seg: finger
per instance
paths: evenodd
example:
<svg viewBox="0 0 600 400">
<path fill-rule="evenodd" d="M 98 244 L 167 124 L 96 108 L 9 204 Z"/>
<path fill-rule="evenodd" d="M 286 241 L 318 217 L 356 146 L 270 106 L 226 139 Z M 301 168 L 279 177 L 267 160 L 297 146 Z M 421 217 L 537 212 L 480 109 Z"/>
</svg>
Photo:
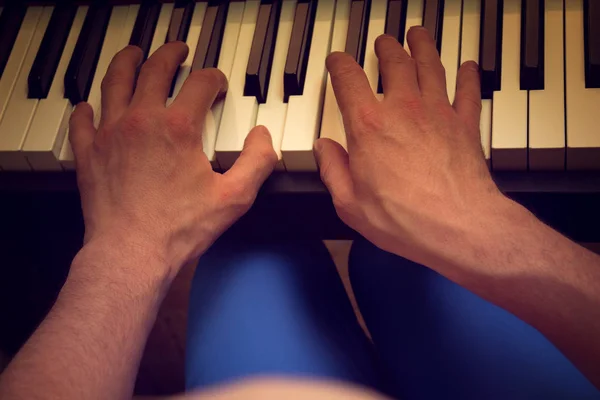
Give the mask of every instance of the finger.
<svg viewBox="0 0 600 400">
<path fill-rule="evenodd" d="M 314 147 L 315 155 L 319 168 L 321 179 L 328 189 L 337 207 L 341 204 L 348 204 L 353 195 L 353 185 L 349 169 L 349 158 L 347 153 L 340 144 L 330 139 L 323 138 L 316 141 Z"/>
<path fill-rule="evenodd" d="M 96 130 L 93 123 L 94 113 L 92 107 L 87 103 L 83 102 L 78 104 L 73 112 L 72 112 L 69 123 L 69 138 L 71 146 L 77 166 L 79 166 L 80 160 L 84 159 L 87 152 L 94 140 Z"/>
<path fill-rule="evenodd" d="M 227 89 L 227 79 L 221 71 L 215 68 L 192 71 L 188 76 L 175 100 L 170 107 L 178 108 L 184 110 L 189 113 L 196 122 L 204 120 L 213 103 L 218 96 L 225 93 Z"/>
<path fill-rule="evenodd" d="M 402 97 L 418 95 L 419 91 L 415 61 L 408 54 L 402 45 L 393 37 L 389 35 L 380 35 L 375 42 L 375 50 L 378 58 L 384 92 L 385 97 Z"/>
<path fill-rule="evenodd" d="M 480 81 L 478 65 L 473 61 L 469 61 L 462 64 L 458 72 L 457 79 L 457 88 L 453 106 L 458 115 L 468 124 L 472 126 L 479 126 L 481 110 L 482 106 Z"/>
<path fill-rule="evenodd" d="M 445 71 L 435 44 L 429 32 L 424 27 L 412 27 L 407 34 L 407 39 L 411 52 L 412 57 L 415 59 L 417 66 L 417 72 L 419 88 L 423 97 L 439 100 L 444 100 L 448 103 L 448 98 L 446 90 L 446 82 Z"/>
<path fill-rule="evenodd" d="M 115 55 L 110 64 L 101 86 L 101 116 L 104 121 L 114 121 L 119 118 L 129 105 L 133 93 L 133 89 L 135 84 L 136 70 L 142 60 L 143 54 L 140 48 L 135 46 L 127 46 Z"/>
<path fill-rule="evenodd" d="M 232 167 L 224 175 L 246 188 L 254 192 L 258 191 L 263 183 L 272 172 L 278 160 L 277 155 L 273 149 L 271 135 L 265 126 L 257 126 L 250 131 L 245 141 L 243 149 L 239 157 Z"/>
<path fill-rule="evenodd" d="M 378 104 L 378 100 L 375 97 L 372 91 L 367 78 L 363 70 L 349 54 L 340 52 L 334 52 L 327 57 L 326 64 L 328 70 L 330 74 L 332 84 L 336 99 L 342 116 L 346 117 L 350 117 L 359 110 L 372 105 Z"/>
<path fill-rule="evenodd" d="M 160 47 L 143 65 L 140 71 L 136 88 L 132 101 L 133 106 L 143 104 L 155 106 L 159 104 L 164 106 L 168 97 L 174 76 L 180 65 L 186 58 L 189 50 L 187 45 L 182 42 L 170 42 Z"/>
</svg>

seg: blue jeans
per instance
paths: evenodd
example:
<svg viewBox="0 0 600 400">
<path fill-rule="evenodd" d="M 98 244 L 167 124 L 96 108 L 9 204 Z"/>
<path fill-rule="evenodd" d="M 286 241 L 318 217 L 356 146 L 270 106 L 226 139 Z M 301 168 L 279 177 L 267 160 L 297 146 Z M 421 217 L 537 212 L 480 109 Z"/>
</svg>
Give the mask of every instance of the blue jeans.
<svg viewBox="0 0 600 400">
<path fill-rule="evenodd" d="M 432 398 L 517 399 L 577 399 L 600 398 L 600 392 L 548 341 L 538 331 L 509 313 L 486 301 L 427 268 L 381 250 L 364 240 L 356 240 L 351 250 L 349 264 L 351 282 L 358 303 L 373 340 L 369 341 L 359 326 L 334 264 L 325 246 L 320 241 L 252 244 L 217 242 L 200 260 L 192 286 L 187 336 L 186 384 L 188 391 L 254 376 L 306 377 L 342 381 L 366 386 L 397 398 L 408 399 Z"/>
</svg>

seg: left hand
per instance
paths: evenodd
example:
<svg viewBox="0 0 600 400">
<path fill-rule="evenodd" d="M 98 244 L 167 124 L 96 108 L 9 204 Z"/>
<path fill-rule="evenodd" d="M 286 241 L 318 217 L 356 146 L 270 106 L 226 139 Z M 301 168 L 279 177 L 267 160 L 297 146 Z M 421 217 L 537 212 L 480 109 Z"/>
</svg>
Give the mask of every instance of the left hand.
<svg viewBox="0 0 600 400">
<path fill-rule="evenodd" d="M 167 273 L 174 276 L 182 265 L 203 253 L 217 237 L 250 208 L 262 183 L 271 173 L 277 161 L 268 130 L 260 126 L 253 129 L 247 137 L 243 151 L 234 166 L 224 174 L 214 173 L 202 147 L 202 132 L 206 116 L 217 96 L 225 92 L 227 84 L 225 76 L 216 69 L 194 71 L 190 74 L 174 102 L 169 107 L 165 106 L 174 74 L 189 51 L 183 42 L 165 44 L 145 62 L 135 85 L 136 70 L 143 58 L 139 48 L 130 46 L 118 53 L 112 61 L 102 85 L 102 110 L 99 128 L 94 129 L 92 108 L 86 103 L 79 104 L 72 115 L 70 123 L 70 138 L 75 157 L 85 225 L 85 243 L 102 243 L 102 248 L 125 245 L 162 259 Z"/>
</svg>

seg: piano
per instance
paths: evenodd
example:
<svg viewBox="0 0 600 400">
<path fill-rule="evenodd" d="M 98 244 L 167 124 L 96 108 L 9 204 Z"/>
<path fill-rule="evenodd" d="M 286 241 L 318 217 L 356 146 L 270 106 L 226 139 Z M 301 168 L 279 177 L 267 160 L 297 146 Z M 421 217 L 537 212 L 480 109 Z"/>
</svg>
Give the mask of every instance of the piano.
<svg viewBox="0 0 600 400">
<path fill-rule="evenodd" d="M 204 151 L 216 170 L 229 169 L 241 152 L 245 136 L 254 124 L 267 125 L 280 158 L 276 173 L 265 183 L 254 208 L 231 231 L 278 237 L 349 238 L 356 234 L 340 222 L 318 174 L 311 147 L 317 137 L 329 137 L 345 145 L 345 137 L 333 90 L 325 68 L 325 57 L 332 51 L 347 51 L 362 65 L 375 93 L 383 95 L 373 45 L 376 37 L 386 32 L 403 43 L 409 26 L 424 25 L 432 33 L 446 71 L 448 95 L 453 100 L 458 66 L 466 60 L 477 60 L 481 67 L 483 105 L 481 117 L 481 145 L 486 159 L 499 188 L 563 233 L 581 241 L 600 241 L 600 2 L 593 0 L 255 0 L 164 1 L 153 0 L 0 2 L 0 221 L 7 236 L 16 224 L 58 233 L 58 227 L 81 226 L 72 155 L 68 140 L 68 120 L 74 104 L 85 99 L 94 107 L 97 124 L 100 110 L 100 83 L 114 54 L 130 43 L 141 47 L 146 58 L 165 42 L 183 40 L 191 50 L 174 80 L 171 101 L 192 69 L 218 67 L 230 80 L 227 96 L 211 108 L 203 134 Z"/>
</svg>

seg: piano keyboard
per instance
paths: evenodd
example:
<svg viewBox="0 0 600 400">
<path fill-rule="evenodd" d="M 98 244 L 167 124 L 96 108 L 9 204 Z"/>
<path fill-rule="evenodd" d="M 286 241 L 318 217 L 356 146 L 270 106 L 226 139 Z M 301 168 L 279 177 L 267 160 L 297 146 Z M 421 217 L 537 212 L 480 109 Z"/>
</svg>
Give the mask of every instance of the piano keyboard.
<svg viewBox="0 0 600 400">
<path fill-rule="evenodd" d="M 347 51 L 362 65 L 373 90 L 382 98 L 378 66 L 373 47 L 376 37 L 387 32 L 404 44 L 407 30 L 414 25 L 424 25 L 432 33 L 447 73 L 447 89 L 451 102 L 454 97 L 458 66 L 467 59 L 479 61 L 482 73 L 481 145 L 492 170 L 600 170 L 600 2 L 591 0 L 321 0 L 174 1 L 170 3 L 148 0 L 129 5 L 96 2 L 89 6 L 66 3 L 27 6 L 15 1 L 0 7 L 0 169 L 7 171 L 56 171 L 72 169 L 74 165 L 68 138 L 68 121 L 75 103 L 87 100 L 94 109 L 96 125 L 100 118 L 100 85 L 113 55 L 128 44 L 139 45 L 147 58 L 164 43 L 178 39 L 186 42 L 191 51 L 174 80 L 171 101 L 192 69 L 219 67 L 229 79 L 229 90 L 224 100 L 212 106 L 203 132 L 204 152 L 215 168 L 228 169 L 240 155 L 247 132 L 256 124 L 266 125 L 272 134 L 273 144 L 281 160 L 277 169 L 291 171 L 314 171 L 317 167 L 311 149 L 317 137 L 329 137 L 345 145 L 344 129 L 324 62 L 330 51 Z"/>
</svg>

